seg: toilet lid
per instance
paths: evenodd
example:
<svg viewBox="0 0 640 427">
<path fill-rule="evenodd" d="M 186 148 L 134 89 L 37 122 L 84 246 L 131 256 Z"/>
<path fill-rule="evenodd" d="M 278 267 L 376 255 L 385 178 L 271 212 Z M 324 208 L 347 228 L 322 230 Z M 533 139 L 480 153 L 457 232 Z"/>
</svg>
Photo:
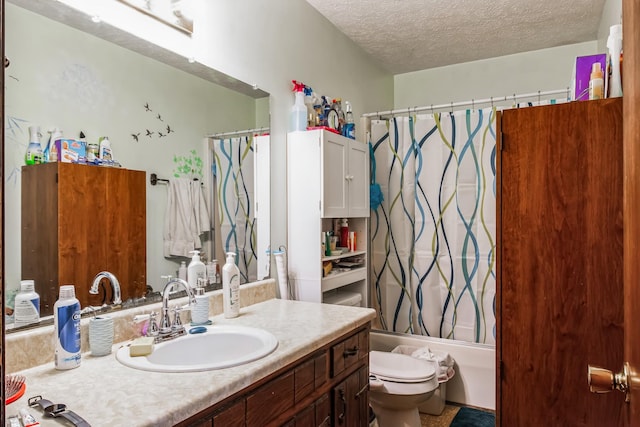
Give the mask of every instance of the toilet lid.
<svg viewBox="0 0 640 427">
<path fill-rule="evenodd" d="M 382 380 L 397 382 L 405 382 L 410 383 L 427 381 L 435 377 L 436 373 L 436 362 L 427 360 L 418 359 L 404 354 L 376 351 L 371 351 L 369 356 L 370 366 L 370 372 Z"/>
</svg>

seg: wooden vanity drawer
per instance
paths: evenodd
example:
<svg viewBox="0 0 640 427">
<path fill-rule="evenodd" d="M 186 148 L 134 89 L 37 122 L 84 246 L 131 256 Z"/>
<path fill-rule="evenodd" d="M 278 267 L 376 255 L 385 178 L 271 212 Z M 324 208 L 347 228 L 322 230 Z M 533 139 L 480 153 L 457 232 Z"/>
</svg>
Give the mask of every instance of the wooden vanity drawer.
<svg viewBox="0 0 640 427">
<path fill-rule="evenodd" d="M 254 426 L 265 425 L 275 417 L 294 406 L 295 382 L 294 370 L 292 370 L 269 382 L 247 397 L 246 402 L 246 426 Z"/>
<path fill-rule="evenodd" d="M 331 366 L 332 378 L 359 361 L 361 355 L 360 344 L 360 334 L 355 334 L 334 345 L 331 349 Z"/>
<path fill-rule="evenodd" d="M 212 417 L 212 424 L 206 424 L 198 425 L 198 427 L 203 427 L 212 425 L 214 427 L 245 427 L 245 399 L 241 399 L 221 411 Z"/>
</svg>

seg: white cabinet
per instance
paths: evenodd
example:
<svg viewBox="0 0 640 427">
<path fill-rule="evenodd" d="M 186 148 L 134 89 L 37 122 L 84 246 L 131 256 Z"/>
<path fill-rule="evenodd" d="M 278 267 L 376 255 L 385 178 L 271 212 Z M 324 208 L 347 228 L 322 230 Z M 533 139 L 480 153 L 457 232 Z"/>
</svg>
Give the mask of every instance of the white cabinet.
<svg viewBox="0 0 640 427">
<path fill-rule="evenodd" d="M 368 145 L 324 130 L 289 132 L 287 142 L 287 187 L 288 263 L 289 281 L 298 300 L 320 302 L 338 299 L 342 296 L 359 295 L 363 306 L 368 305 L 368 235 L 369 199 L 369 152 Z M 333 256 L 325 256 L 322 250 L 321 232 L 335 229 L 335 223 L 340 218 L 348 218 L 349 230 L 356 233 L 356 250 Z M 332 272 L 324 277 L 322 263 L 332 263 Z"/>
</svg>

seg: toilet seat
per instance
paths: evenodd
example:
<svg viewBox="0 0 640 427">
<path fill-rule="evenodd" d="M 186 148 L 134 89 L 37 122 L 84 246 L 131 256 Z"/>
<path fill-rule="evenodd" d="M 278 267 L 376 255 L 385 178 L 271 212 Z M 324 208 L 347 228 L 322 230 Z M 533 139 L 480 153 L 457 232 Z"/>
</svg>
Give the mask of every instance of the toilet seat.
<svg viewBox="0 0 640 427">
<path fill-rule="evenodd" d="M 376 351 L 369 352 L 370 370 L 371 373 L 381 380 L 402 383 L 418 383 L 430 381 L 436 377 L 436 362 L 414 358 L 405 354 Z"/>
</svg>

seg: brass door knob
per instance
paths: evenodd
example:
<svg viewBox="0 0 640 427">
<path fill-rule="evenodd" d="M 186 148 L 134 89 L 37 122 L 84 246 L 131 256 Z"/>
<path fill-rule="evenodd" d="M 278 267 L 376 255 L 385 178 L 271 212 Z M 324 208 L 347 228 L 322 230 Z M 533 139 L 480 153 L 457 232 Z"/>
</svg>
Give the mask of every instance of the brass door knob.
<svg viewBox="0 0 640 427">
<path fill-rule="evenodd" d="M 623 366 L 622 372 L 614 374 L 612 371 L 602 368 L 589 365 L 588 368 L 588 380 L 590 391 L 593 393 L 606 393 L 616 389 L 626 394 L 625 402 L 629 402 L 629 389 L 628 385 L 629 371 L 629 366 L 626 362 Z"/>
</svg>

